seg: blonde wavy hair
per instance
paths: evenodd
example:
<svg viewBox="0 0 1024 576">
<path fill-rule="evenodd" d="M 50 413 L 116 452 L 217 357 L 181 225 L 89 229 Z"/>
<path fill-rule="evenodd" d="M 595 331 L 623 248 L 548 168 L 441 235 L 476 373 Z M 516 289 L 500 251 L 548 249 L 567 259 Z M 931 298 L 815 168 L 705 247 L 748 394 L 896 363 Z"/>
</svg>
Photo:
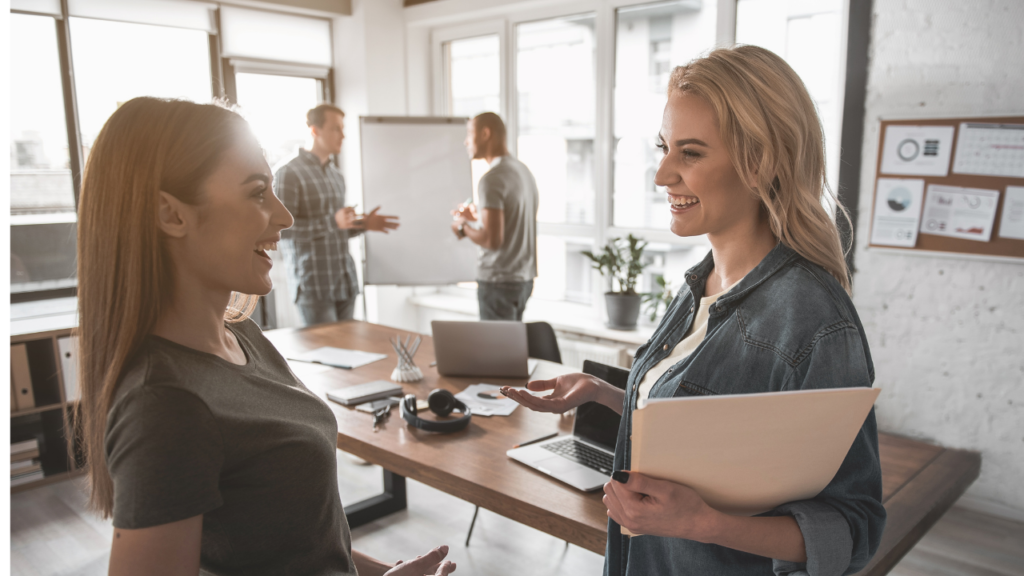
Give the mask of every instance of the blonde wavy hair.
<svg viewBox="0 0 1024 576">
<path fill-rule="evenodd" d="M 849 213 L 827 184 L 823 131 L 813 102 L 801 79 L 783 59 L 768 50 L 755 46 L 740 45 L 713 51 L 673 70 L 669 82 L 668 95 L 684 93 L 702 97 L 716 112 L 722 138 L 729 150 L 737 173 L 747 182 L 755 183 L 754 189 L 767 213 L 773 235 L 808 260 L 819 265 L 837 279 L 848 294 L 851 290 L 851 280 L 845 257 L 850 246 L 844 247 L 836 223 L 822 204 L 826 199 L 836 206 L 836 215 L 850 221 Z"/>
<path fill-rule="evenodd" d="M 106 464 L 105 439 L 108 413 L 124 370 L 172 298 L 173 267 L 156 220 L 159 192 L 166 192 L 191 205 L 202 203 L 202 185 L 218 166 L 225 151 L 251 134 L 243 117 L 222 106 L 152 98 L 135 98 L 121 105 L 107 121 L 94 142 L 84 174 L 79 207 L 77 255 L 80 360 L 77 374 L 82 393 L 72 425 L 84 452 L 90 488 L 90 506 L 107 518 L 113 509 L 113 484 Z M 234 292 L 224 314 L 225 322 L 241 322 L 253 312 L 258 297 Z"/>
</svg>

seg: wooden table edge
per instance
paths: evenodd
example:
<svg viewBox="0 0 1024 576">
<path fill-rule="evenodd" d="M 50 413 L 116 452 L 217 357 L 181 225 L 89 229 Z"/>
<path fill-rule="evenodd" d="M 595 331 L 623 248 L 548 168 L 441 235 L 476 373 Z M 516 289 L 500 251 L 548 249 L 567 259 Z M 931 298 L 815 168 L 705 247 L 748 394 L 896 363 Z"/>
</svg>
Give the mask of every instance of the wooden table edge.
<svg viewBox="0 0 1024 576">
<path fill-rule="evenodd" d="M 857 576 L 880 576 L 888 573 L 953 505 L 979 476 L 981 463 L 980 454 L 964 450 L 945 449 L 886 501 L 887 523 L 878 549 L 870 562 Z M 955 476 L 955 481 L 951 483 L 942 482 L 951 475 Z M 896 533 L 892 530 L 898 528 L 904 528 Z M 898 533 L 903 536 L 891 536 Z"/>
<path fill-rule="evenodd" d="M 546 509 L 525 501 L 511 501 L 503 493 L 483 486 L 436 468 L 424 468 L 392 453 L 376 450 L 364 443 L 339 434 L 337 448 L 355 455 L 394 473 L 417 481 L 502 516 L 562 539 L 570 543 L 603 556 L 607 537 L 605 526 L 598 530 L 582 522 L 568 517 L 554 516 Z"/>
</svg>

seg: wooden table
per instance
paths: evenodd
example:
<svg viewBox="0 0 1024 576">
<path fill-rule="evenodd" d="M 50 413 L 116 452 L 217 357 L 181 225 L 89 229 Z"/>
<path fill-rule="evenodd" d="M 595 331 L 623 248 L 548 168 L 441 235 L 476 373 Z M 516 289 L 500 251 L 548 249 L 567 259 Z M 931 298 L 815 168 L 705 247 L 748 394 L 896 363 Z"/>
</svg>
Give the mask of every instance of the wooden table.
<svg viewBox="0 0 1024 576">
<path fill-rule="evenodd" d="M 338 448 L 385 468 L 385 494 L 346 509 L 351 524 L 358 525 L 405 507 L 404 477 L 411 478 L 494 512 L 602 555 L 605 547 L 607 519 L 600 492 L 584 494 L 508 458 L 505 453 L 511 446 L 555 431 L 570 432 L 572 418 L 536 413 L 520 407 L 509 417 L 474 417 L 466 431 L 453 434 L 433 434 L 409 427 L 395 411 L 379 432 L 372 432 L 372 416 L 328 401 L 338 420 Z M 869 566 L 859 574 L 886 574 L 954 503 L 980 473 L 980 455 L 968 451 L 953 450 L 887 434 L 879 434 L 883 479 L 883 500 L 889 517 L 880 548 Z M 309 388 L 322 395 L 329 390 L 381 379 L 388 380 L 397 360 L 387 340 L 401 331 L 356 320 L 298 330 L 284 329 L 264 333 L 286 356 L 326 345 L 388 354 L 389 358 L 351 371 L 292 363 L 296 372 Z M 403 385 L 406 391 L 424 399 L 433 388 L 445 388 L 455 392 L 480 381 L 496 384 L 525 385 L 524 379 L 447 378 L 428 366 L 435 359 L 431 338 L 425 336 L 415 359 L 426 376 L 422 382 Z M 537 370 L 557 374 L 559 365 L 543 365 Z"/>
</svg>

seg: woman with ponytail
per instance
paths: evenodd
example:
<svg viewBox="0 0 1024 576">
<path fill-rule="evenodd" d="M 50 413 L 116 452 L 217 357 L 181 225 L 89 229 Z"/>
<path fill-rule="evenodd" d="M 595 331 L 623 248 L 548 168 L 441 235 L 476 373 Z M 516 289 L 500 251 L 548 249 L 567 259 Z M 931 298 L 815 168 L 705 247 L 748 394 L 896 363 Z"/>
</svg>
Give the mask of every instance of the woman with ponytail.
<svg viewBox="0 0 1024 576">
<path fill-rule="evenodd" d="M 864 331 L 849 295 L 851 286 L 840 235 L 823 202 L 830 201 L 840 217 L 848 217 L 826 186 L 823 136 L 814 105 L 798 75 L 779 56 L 756 46 L 740 46 L 714 51 L 674 70 L 659 136 L 662 160 L 654 181 L 666 191 L 671 208 L 670 230 L 681 237 L 706 235 L 712 247 L 704 261 L 688 271 L 683 285 L 651 340 L 637 351 L 625 392 L 590 375 L 576 374 L 528 384 L 531 390 L 554 390 L 548 398 L 509 389 L 506 395 L 537 411 L 562 412 L 589 401 L 599 402 L 621 413 L 612 480 L 604 488 L 609 521 L 605 575 L 692 574 L 841 576 L 863 569 L 877 549 L 885 523 L 875 418 L 872 410 L 832 482 L 815 498 L 786 504 L 758 517 L 732 517 L 712 509 L 690 487 L 629 472 L 632 412 L 647 399 L 699 395 L 740 394 L 873 385 L 874 371 Z M 620 527 L 644 536 L 627 538 Z"/>
<path fill-rule="evenodd" d="M 242 117 L 220 106 L 138 97 L 122 105 L 107 121 L 90 153 L 82 188 L 78 229 L 78 279 L 81 399 L 77 421 L 87 463 L 91 504 L 103 517 L 114 517 L 110 575 L 278 575 L 445 574 L 454 570 L 444 546 L 395 567 L 351 550 L 350 535 L 337 487 L 336 456 L 337 423 L 331 409 L 297 380 L 282 357 L 249 318 L 258 296 L 271 291 L 269 255 L 294 219 L 271 191 L 272 174 L 259 146 Z"/>
</svg>

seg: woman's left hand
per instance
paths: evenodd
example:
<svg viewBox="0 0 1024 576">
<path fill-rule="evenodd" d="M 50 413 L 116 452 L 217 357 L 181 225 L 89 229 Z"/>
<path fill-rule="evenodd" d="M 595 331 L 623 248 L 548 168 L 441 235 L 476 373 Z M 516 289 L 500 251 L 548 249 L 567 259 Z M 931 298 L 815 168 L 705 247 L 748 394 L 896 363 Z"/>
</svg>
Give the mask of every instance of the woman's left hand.
<svg viewBox="0 0 1024 576">
<path fill-rule="evenodd" d="M 613 477 L 621 478 L 626 474 L 629 480 L 624 483 L 614 479 L 605 484 L 603 501 L 608 509 L 608 514 L 614 521 L 634 534 L 682 538 L 704 542 L 712 534 L 715 521 L 720 513 L 708 506 L 694 490 L 682 484 L 651 478 L 635 472 L 619 471 Z"/>
</svg>

